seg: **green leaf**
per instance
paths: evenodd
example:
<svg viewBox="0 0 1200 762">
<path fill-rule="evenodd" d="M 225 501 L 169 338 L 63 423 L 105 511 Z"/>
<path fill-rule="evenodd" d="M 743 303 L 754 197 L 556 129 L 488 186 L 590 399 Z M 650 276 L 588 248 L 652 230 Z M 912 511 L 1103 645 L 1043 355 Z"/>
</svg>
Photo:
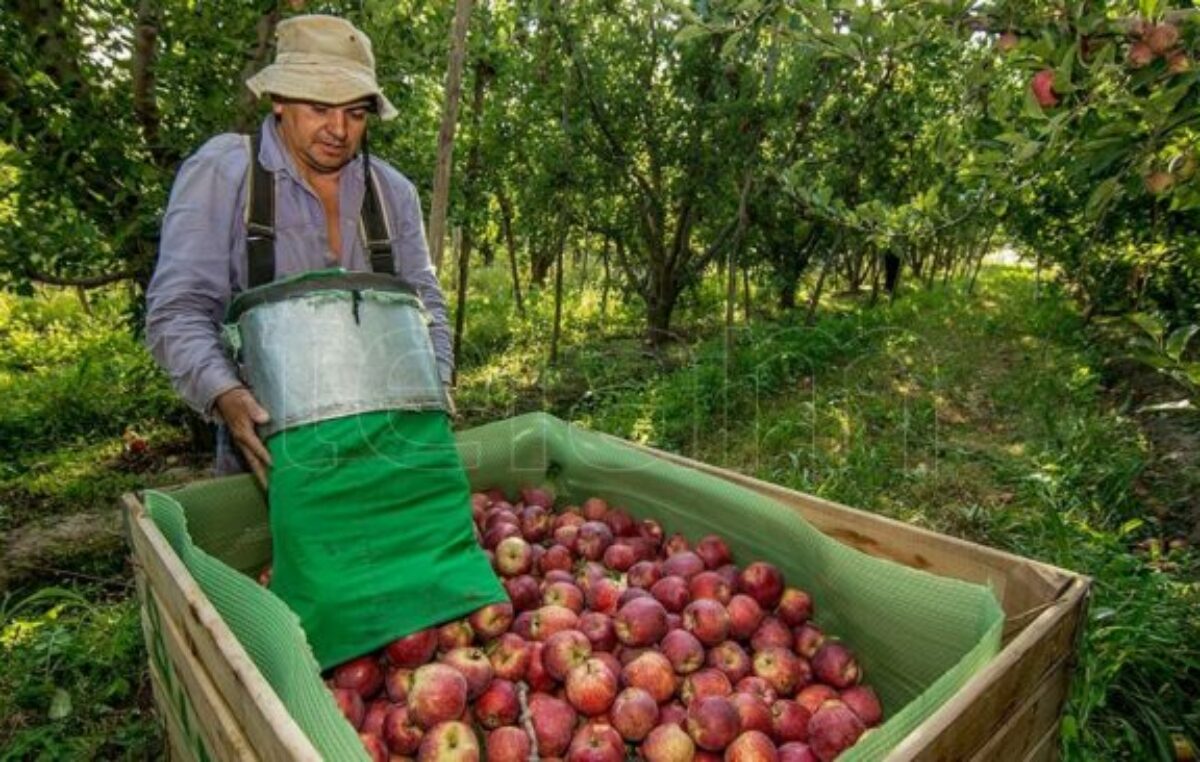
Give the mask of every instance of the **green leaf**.
<svg viewBox="0 0 1200 762">
<path fill-rule="evenodd" d="M 1065 52 L 1055 70 L 1054 85 L 1054 90 L 1061 94 L 1069 93 L 1075 89 L 1072 83 L 1073 68 L 1077 53 L 1077 44 L 1072 44 Z"/>
<path fill-rule="evenodd" d="M 690 25 L 682 28 L 674 37 L 674 44 L 679 45 L 685 42 L 710 35 L 711 31 L 706 27 L 702 25 Z"/>
<path fill-rule="evenodd" d="M 1094 219 L 1099 216 L 1113 198 L 1119 188 L 1119 180 L 1115 177 L 1110 177 L 1097 185 L 1089 196 L 1086 207 L 1087 216 Z"/>
<path fill-rule="evenodd" d="M 1196 333 L 1200 331 L 1200 325 L 1194 324 L 1191 324 L 1181 327 L 1172 332 L 1166 340 L 1165 345 L 1166 354 L 1174 360 L 1179 361 L 1189 342 Z"/>
<path fill-rule="evenodd" d="M 1155 343 L 1161 345 L 1163 336 L 1165 332 L 1165 327 L 1161 321 L 1153 315 L 1146 313 L 1131 313 L 1128 318 L 1154 339 Z"/>
<path fill-rule="evenodd" d="M 70 694 L 65 690 L 61 688 L 56 688 L 51 701 L 48 717 L 52 720 L 59 720 L 68 717 L 72 711 L 72 702 Z"/>
</svg>

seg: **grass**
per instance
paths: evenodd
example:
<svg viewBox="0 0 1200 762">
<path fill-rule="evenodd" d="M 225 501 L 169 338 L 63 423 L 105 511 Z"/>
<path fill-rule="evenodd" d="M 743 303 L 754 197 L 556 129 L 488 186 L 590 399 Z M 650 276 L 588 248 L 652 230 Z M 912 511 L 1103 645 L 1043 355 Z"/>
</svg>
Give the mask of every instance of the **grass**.
<svg viewBox="0 0 1200 762">
<path fill-rule="evenodd" d="M 973 298 L 954 288 L 907 292 L 894 303 L 869 308 L 857 297 L 830 297 L 813 327 L 759 306 L 752 326 L 738 326 L 733 354 L 723 351 L 720 284 L 710 279 L 680 307 L 681 339 L 656 356 L 647 354 L 639 341 L 636 303 L 614 291 L 605 305 L 597 291 L 570 285 L 559 364 L 547 362 L 553 299 L 536 289 L 526 295 L 526 313 L 516 316 L 503 267 L 477 271 L 457 397 L 468 426 L 539 408 L 588 426 L 666 448 L 795 488 L 1090 574 L 1095 578 L 1095 595 L 1063 726 L 1063 748 L 1067 759 L 1172 759 L 1172 735 L 1200 739 L 1200 564 L 1195 553 L 1145 542 L 1174 533 L 1179 517 L 1148 511 L 1146 505 L 1187 505 L 1169 481 L 1154 481 L 1147 495 L 1144 476 L 1156 450 L 1136 415 L 1114 400 L 1107 368 L 1118 347 L 1086 326 L 1067 298 L 1050 289 L 1034 301 L 1031 277 L 1022 269 L 988 268 Z M 0 389 L 15 401 L 0 413 L 0 442 L 22 442 L 0 454 L 0 532 L 103 506 L 133 486 L 174 481 L 188 461 L 177 401 L 124 328 L 121 294 L 94 299 L 89 319 L 70 295 L 24 300 L 0 297 Z M 48 573 L 13 590 L 0 619 L 0 758 L 141 758 L 157 755 L 161 741 L 147 709 L 144 657 L 123 561 L 67 555 Z M 130 459 L 119 435 L 131 426 L 151 438 L 153 461 Z M 48 585 L 68 592 L 37 598 L 19 612 L 12 607 Z"/>
</svg>

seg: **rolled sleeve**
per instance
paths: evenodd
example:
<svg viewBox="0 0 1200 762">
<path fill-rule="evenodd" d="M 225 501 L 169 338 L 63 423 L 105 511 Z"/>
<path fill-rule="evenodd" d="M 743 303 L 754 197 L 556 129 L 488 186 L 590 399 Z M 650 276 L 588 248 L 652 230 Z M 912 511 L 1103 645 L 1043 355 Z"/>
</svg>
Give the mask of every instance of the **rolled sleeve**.
<svg viewBox="0 0 1200 762">
<path fill-rule="evenodd" d="M 194 410 L 211 419 L 213 403 L 220 394 L 242 384 L 234 364 L 224 349 L 220 327 L 231 296 L 231 259 L 237 247 L 241 218 L 240 198 L 248 159 L 241 136 L 221 135 L 209 141 L 182 165 L 174 183 L 162 228 L 158 262 L 147 292 L 146 343 L 155 360 L 166 370 L 176 391 Z"/>
<path fill-rule="evenodd" d="M 454 366 L 452 339 L 449 327 L 446 302 L 429 255 L 420 203 L 415 186 L 392 168 L 376 166 L 387 179 L 385 192 L 390 195 L 390 208 L 397 210 L 398 228 L 394 231 L 393 244 L 397 273 L 401 278 L 413 286 L 431 316 L 430 336 L 437 360 L 439 376 L 443 384 L 450 384 L 453 378 Z"/>
</svg>

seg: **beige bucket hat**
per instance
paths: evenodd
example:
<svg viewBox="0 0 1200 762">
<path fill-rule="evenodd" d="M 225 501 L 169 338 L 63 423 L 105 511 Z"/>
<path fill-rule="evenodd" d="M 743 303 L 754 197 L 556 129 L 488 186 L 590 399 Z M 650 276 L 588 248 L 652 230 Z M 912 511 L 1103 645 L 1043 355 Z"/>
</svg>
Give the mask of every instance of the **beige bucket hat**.
<svg viewBox="0 0 1200 762">
<path fill-rule="evenodd" d="M 270 95 L 329 104 L 347 103 L 368 96 L 375 99 L 380 118 L 388 121 L 399 113 L 382 92 L 375 77 L 375 62 L 369 37 L 344 19 L 325 15 L 305 15 L 290 18 L 279 23 L 276 34 L 276 54 L 274 62 L 247 80 L 246 85 L 257 96 Z"/>
</svg>

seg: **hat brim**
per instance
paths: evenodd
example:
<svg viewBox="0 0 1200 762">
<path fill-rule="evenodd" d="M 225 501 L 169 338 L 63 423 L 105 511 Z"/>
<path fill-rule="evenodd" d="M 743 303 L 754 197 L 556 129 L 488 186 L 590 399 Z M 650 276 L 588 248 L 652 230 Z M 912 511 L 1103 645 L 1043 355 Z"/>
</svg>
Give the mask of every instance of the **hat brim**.
<svg viewBox="0 0 1200 762">
<path fill-rule="evenodd" d="M 271 95 L 334 105 L 341 104 L 368 97 L 375 99 L 380 120 L 390 120 L 398 116 L 398 111 L 382 92 L 373 77 L 337 67 L 313 65 L 300 66 L 271 64 L 246 80 L 246 86 L 257 96 Z"/>
</svg>

